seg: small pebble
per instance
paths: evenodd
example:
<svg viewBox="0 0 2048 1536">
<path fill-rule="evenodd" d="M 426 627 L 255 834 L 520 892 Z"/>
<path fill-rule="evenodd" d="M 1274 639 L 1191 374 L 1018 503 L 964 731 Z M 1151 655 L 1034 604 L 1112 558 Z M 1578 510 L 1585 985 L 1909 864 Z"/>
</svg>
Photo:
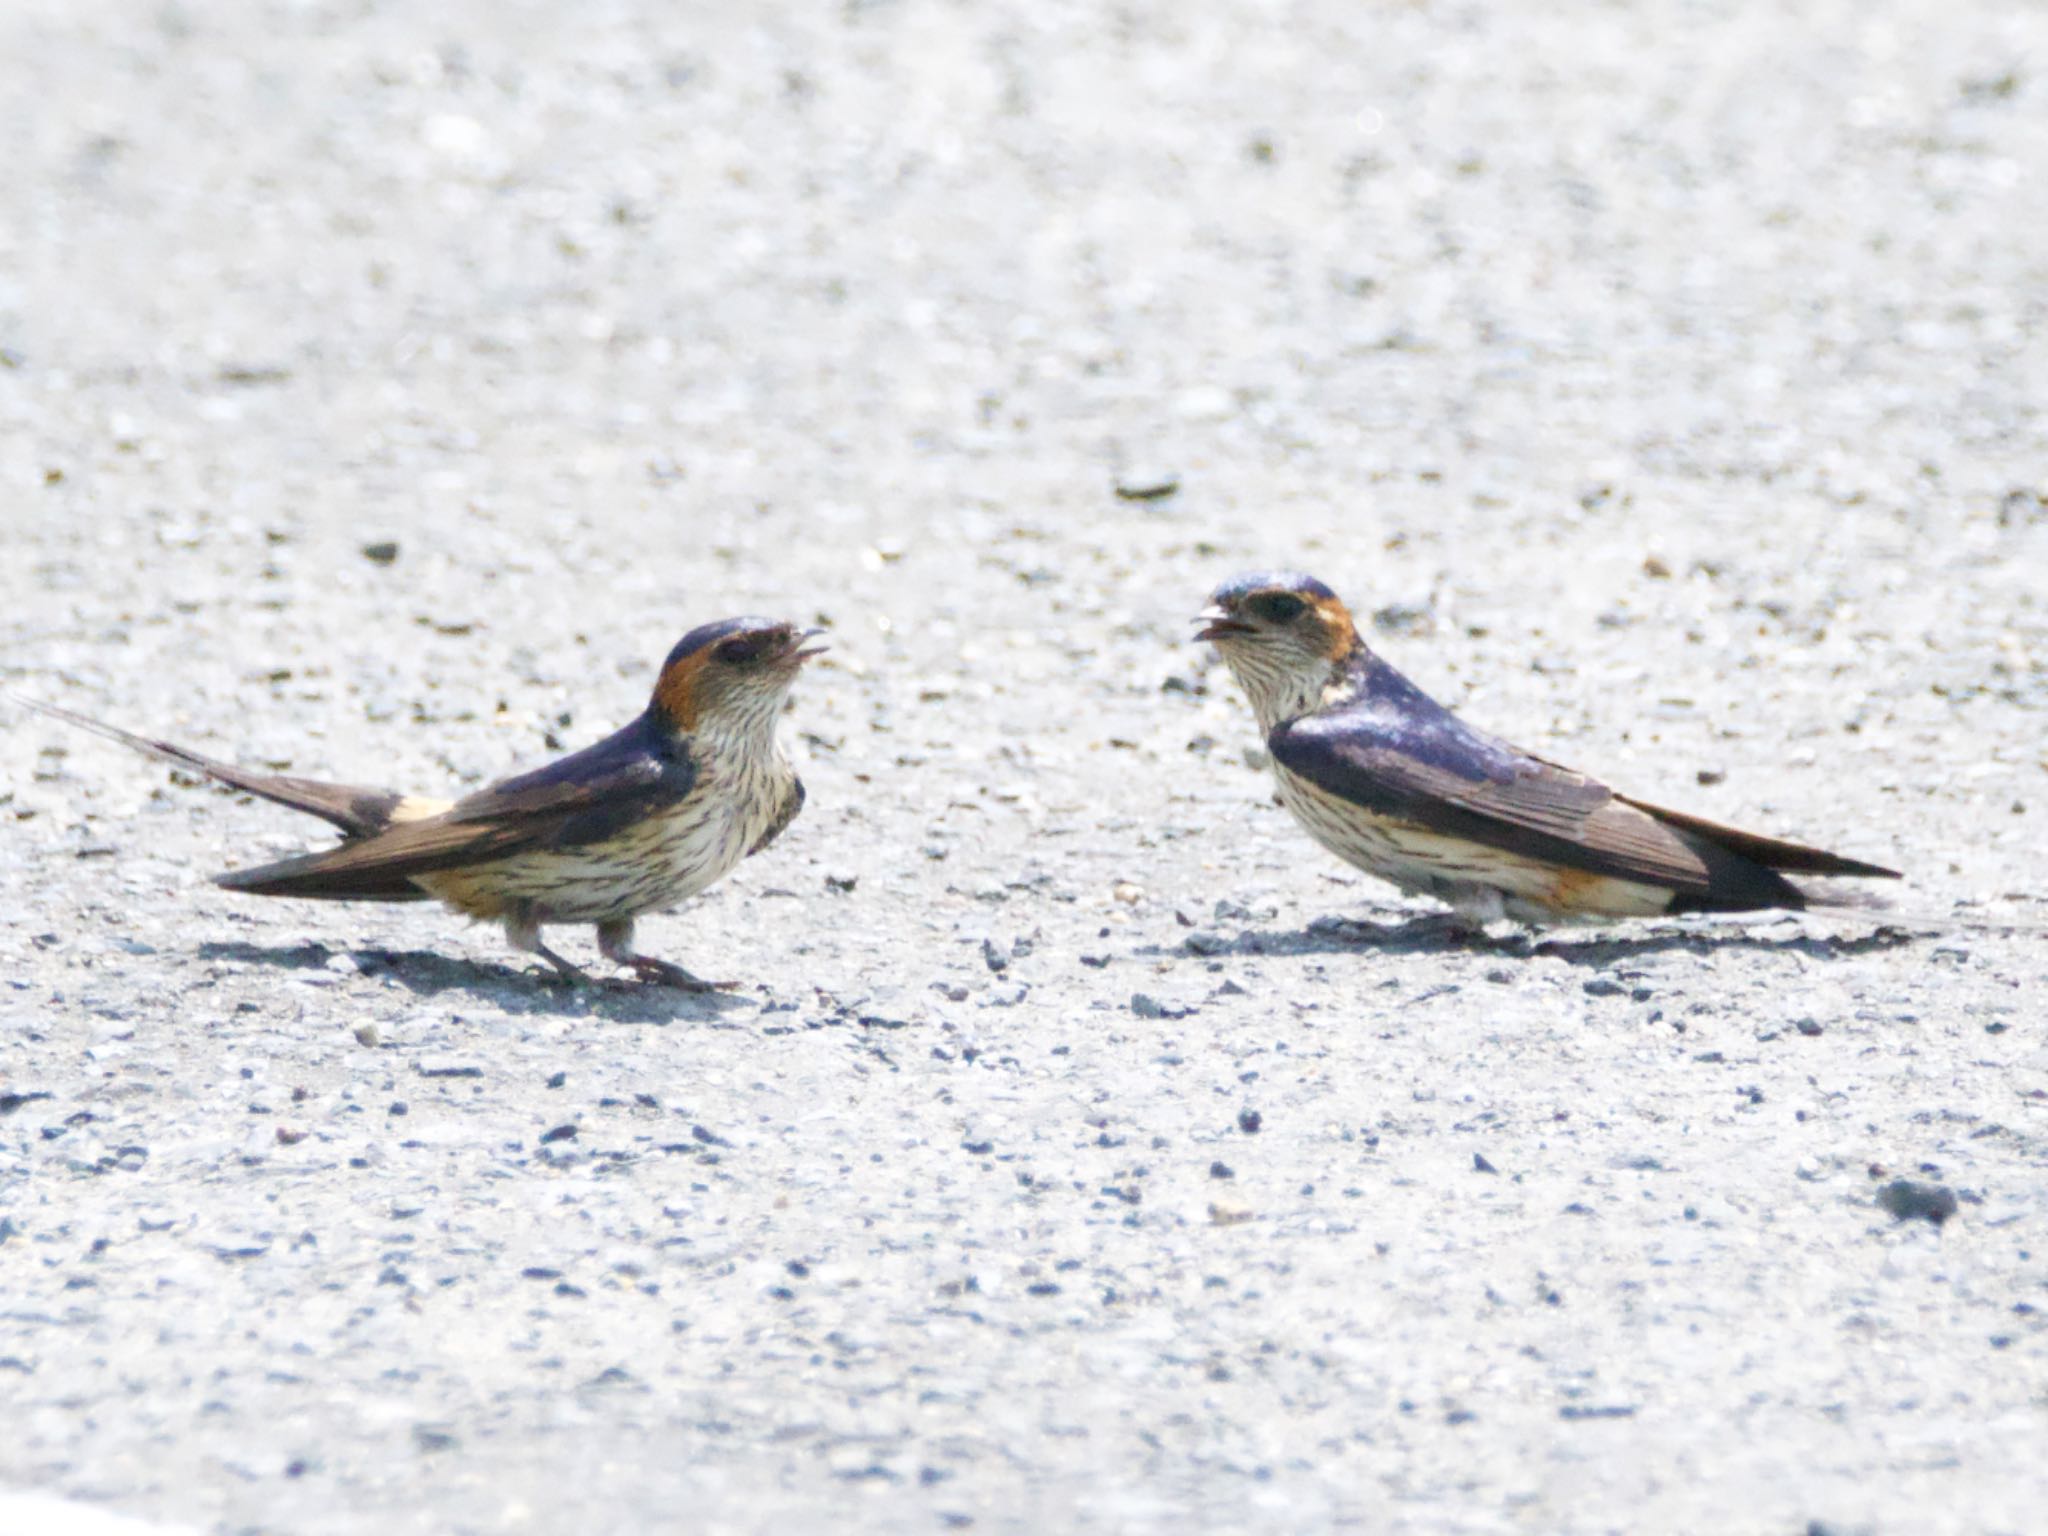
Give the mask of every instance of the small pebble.
<svg viewBox="0 0 2048 1536">
<path fill-rule="evenodd" d="M 1905 1179 L 1896 1179 L 1880 1188 L 1876 1198 L 1878 1205 L 1899 1221 L 1915 1218 L 1925 1219 L 1938 1227 L 1957 1214 L 1959 1203 L 1956 1194 L 1946 1186 L 1923 1184 Z"/>
<path fill-rule="evenodd" d="M 1119 476 L 1113 489 L 1118 499 L 1128 501 L 1151 501 L 1167 499 L 1176 494 L 1180 488 L 1179 477 L 1169 472 L 1146 469 L 1140 469 Z"/>
</svg>

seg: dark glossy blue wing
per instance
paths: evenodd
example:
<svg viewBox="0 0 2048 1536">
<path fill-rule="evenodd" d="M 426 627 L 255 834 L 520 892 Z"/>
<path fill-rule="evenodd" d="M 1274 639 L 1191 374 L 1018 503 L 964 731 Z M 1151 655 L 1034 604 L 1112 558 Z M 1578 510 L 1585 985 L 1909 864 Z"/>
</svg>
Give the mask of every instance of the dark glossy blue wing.
<svg viewBox="0 0 2048 1536">
<path fill-rule="evenodd" d="M 1375 656 L 1362 665 L 1356 693 L 1348 702 L 1275 727 L 1267 743 L 1276 761 L 1296 775 L 1362 809 L 1430 831 L 1565 867 L 1689 891 L 1720 893 L 1733 884 L 1754 883 L 1756 896 L 1782 896 L 1782 883 L 1758 866 L 1685 831 L 1667 825 L 1593 779 L 1546 762 L 1461 722 Z"/>
<path fill-rule="evenodd" d="M 550 846 L 569 847 L 604 841 L 648 815 L 679 802 L 695 784 L 696 770 L 687 746 L 644 715 L 610 737 L 528 773 L 505 779 L 458 802 L 447 814 L 453 821 L 499 823 L 539 820 L 549 823 L 544 839 Z"/>
<path fill-rule="evenodd" d="M 576 848 L 603 842 L 684 799 L 697 777 L 688 748 L 644 716 L 608 739 L 532 772 L 508 779 L 462 799 L 438 815 L 392 825 L 388 830 L 326 850 L 219 877 L 220 885 L 258 893 L 339 899 L 411 899 L 413 876 L 488 863 L 535 850 Z"/>
</svg>

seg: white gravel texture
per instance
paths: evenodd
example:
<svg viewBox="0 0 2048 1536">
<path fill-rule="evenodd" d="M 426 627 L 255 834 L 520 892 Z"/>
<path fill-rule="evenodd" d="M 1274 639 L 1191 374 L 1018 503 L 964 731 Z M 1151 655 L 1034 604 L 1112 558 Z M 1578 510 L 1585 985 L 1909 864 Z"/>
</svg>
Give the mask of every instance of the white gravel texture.
<svg viewBox="0 0 2048 1536">
<path fill-rule="evenodd" d="M 2039 1531 L 2048 1497 L 2048 885 L 2048 9 L 2009 3 L 1032 5 L 8 0 L 0 29 L 0 684 L 256 765 L 445 793 L 593 739 L 639 709 L 658 658 L 691 623 L 747 610 L 830 624 L 835 653 L 800 685 L 788 727 L 812 800 L 783 841 L 698 903 L 641 928 L 649 950 L 744 985 L 718 1000 L 548 986 L 496 936 L 435 911 L 239 900 L 206 875 L 319 840 L 321 829 L 10 708 L 0 720 L 0 1528 L 38 1536 L 61 1503 L 208 1532 L 2013 1533 Z M 1650 925 L 1460 946 L 1314 848 L 1272 803 L 1247 709 L 1185 623 L 1218 579 L 1254 565 L 1307 566 L 1350 596 L 1393 661 L 1480 723 L 1640 794 L 1906 868 L 1900 915 Z M 1897 1177 L 1954 1193 L 1944 1226 L 1879 1207 Z"/>
</svg>

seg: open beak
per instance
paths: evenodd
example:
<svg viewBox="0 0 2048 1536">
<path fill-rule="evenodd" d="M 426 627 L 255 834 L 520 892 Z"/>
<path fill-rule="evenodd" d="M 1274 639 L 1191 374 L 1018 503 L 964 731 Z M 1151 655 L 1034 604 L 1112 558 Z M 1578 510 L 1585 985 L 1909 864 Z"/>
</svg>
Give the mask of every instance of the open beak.
<svg viewBox="0 0 2048 1536">
<path fill-rule="evenodd" d="M 813 628 L 800 632 L 794 643 L 795 647 L 791 659 L 799 663 L 813 659 L 827 652 L 829 647 L 823 644 L 809 645 L 805 643 L 826 632 L 818 628 Z"/>
<path fill-rule="evenodd" d="M 1193 621 L 1205 625 L 1194 637 L 1197 641 L 1212 642 L 1252 633 L 1252 626 L 1239 621 L 1220 605 L 1212 605 L 1196 616 Z"/>
</svg>

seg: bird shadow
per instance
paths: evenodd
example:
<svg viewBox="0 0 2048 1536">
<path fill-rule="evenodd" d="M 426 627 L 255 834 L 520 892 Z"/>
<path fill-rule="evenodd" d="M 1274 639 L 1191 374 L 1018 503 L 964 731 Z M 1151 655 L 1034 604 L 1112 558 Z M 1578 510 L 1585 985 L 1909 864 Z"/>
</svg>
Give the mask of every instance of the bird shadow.
<svg viewBox="0 0 2048 1536">
<path fill-rule="evenodd" d="M 1771 933 L 1736 927 L 1665 928 L 1636 934 L 1594 933 L 1582 938 L 1524 933 L 1497 935 L 1471 929 L 1449 914 L 1426 914 L 1395 922 L 1329 917 L 1317 919 L 1301 930 L 1282 932 L 1248 930 L 1220 943 L 1208 935 L 1190 935 L 1177 952 L 1197 957 L 1318 955 L 1370 951 L 1392 954 L 1491 954 L 1520 959 L 1547 957 L 1598 970 L 1631 959 L 1672 952 L 1708 954 L 1745 950 L 1831 960 L 1903 948 L 1929 935 L 1890 923 L 1856 935 L 1814 934 L 1806 931 Z"/>
<path fill-rule="evenodd" d="M 433 997 L 454 991 L 484 999 L 507 1014 L 594 1016 L 622 1023 L 666 1023 L 678 1021 L 715 1021 L 730 1011 L 757 1007 L 755 999 L 729 992 L 688 992 L 655 984 L 610 977 L 574 984 L 547 970 L 450 957 L 430 951 L 361 948 L 337 950 L 315 943 L 273 947 L 245 942 L 205 942 L 198 949 L 200 959 L 305 971 L 330 971 L 337 956 L 347 958 L 360 975 L 389 978 L 418 997 Z"/>
</svg>

